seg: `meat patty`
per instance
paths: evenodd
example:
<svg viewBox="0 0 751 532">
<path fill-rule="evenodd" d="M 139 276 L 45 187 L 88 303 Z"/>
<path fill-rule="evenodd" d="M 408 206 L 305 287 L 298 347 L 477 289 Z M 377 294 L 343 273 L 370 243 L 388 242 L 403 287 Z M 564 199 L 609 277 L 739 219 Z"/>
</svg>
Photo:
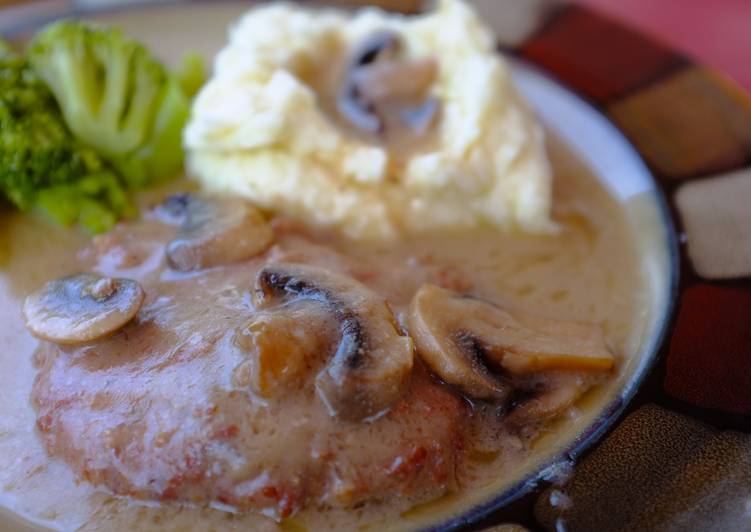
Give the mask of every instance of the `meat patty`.
<svg viewBox="0 0 751 532">
<path fill-rule="evenodd" d="M 37 353 L 38 374 L 32 396 L 38 412 L 38 427 L 49 453 L 66 461 L 82 478 L 120 494 L 148 500 L 222 504 L 259 511 L 276 518 L 288 516 L 307 505 L 350 507 L 364 501 L 427 500 L 442 495 L 455 484 L 466 410 L 463 401 L 431 378 L 418 362 L 404 398 L 384 416 L 367 422 L 348 422 L 332 417 L 316 393 L 314 382 L 327 344 L 318 341 L 333 330 L 327 324 L 301 321 L 299 332 L 317 347 L 279 393 L 259 394 L 254 388 L 252 354 L 237 336 L 258 313 L 249 298 L 255 273 L 269 258 L 295 254 L 295 260 L 370 279 L 372 287 L 388 283 L 379 274 L 297 234 L 278 232 L 276 247 L 256 259 L 192 273 L 177 273 L 165 266 L 164 248 L 177 228 L 153 217 L 126 225 L 99 239 L 82 256 L 81 269 L 137 279 L 146 291 L 145 303 L 135 320 L 112 337 L 84 346 L 43 345 Z M 307 312 L 303 305 L 289 312 Z"/>
</svg>

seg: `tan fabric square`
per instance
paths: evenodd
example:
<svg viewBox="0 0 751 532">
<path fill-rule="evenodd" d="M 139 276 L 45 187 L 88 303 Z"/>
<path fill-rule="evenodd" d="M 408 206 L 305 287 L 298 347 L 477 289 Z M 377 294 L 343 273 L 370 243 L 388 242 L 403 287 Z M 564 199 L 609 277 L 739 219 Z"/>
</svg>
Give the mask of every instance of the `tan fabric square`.
<svg viewBox="0 0 751 532">
<path fill-rule="evenodd" d="M 688 252 L 694 267 L 698 274 L 708 279 L 722 279 L 738 277 L 751 276 L 751 167 L 742 171 L 682 185 L 676 193 L 676 201 L 688 239 Z"/>
<path fill-rule="evenodd" d="M 729 170 L 743 164 L 751 150 L 751 109 L 747 103 L 748 97 L 740 94 L 733 84 L 718 74 L 699 67 L 691 67 L 642 90 L 610 106 L 608 110 L 612 117 L 630 137 L 644 157 L 661 173 L 670 178 L 683 178 L 699 174 Z"/>
</svg>

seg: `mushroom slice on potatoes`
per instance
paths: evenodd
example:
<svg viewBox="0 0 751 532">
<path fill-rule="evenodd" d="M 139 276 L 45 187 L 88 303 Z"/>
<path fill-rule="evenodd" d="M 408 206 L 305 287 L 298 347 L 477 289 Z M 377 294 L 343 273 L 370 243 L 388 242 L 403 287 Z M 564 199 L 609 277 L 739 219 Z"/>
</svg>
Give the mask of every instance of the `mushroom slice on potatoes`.
<svg viewBox="0 0 751 532">
<path fill-rule="evenodd" d="M 600 327 L 581 323 L 541 318 L 518 312 L 512 313 L 494 305 L 432 285 L 426 284 L 421 287 L 412 300 L 407 318 L 408 327 L 420 356 L 438 376 L 474 398 L 490 400 L 505 400 L 510 390 L 506 380 L 495 374 L 494 370 L 520 375 L 547 370 L 597 371 L 610 369 L 615 362 L 606 345 Z"/>
<path fill-rule="evenodd" d="M 267 249 L 273 239 L 272 229 L 258 210 L 244 200 L 235 198 L 200 198 L 188 195 L 180 197 L 184 211 L 180 228 L 176 237 L 166 247 L 167 261 L 171 268 L 183 272 L 194 271 L 244 260 L 262 252 Z"/>
<path fill-rule="evenodd" d="M 26 298 L 23 308 L 23 314 L 27 328 L 35 337 L 59 344 L 79 344 L 91 342 L 118 331 L 133 319 L 141 307 L 144 299 L 144 292 L 139 283 L 129 279 L 104 277 L 93 273 L 84 273 L 48 282 L 43 287 Z"/>
<path fill-rule="evenodd" d="M 355 48 L 347 68 L 338 100 L 338 108 L 343 117 L 359 129 L 367 133 L 387 134 L 387 125 L 406 127 L 419 134 L 425 133 L 435 118 L 439 109 L 438 101 L 428 94 L 438 74 L 438 63 L 432 58 L 411 59 L 399 56 L 403 47 L 399 35 L 390 31 L 379 31 L 367 37 Z"/>
<path fill-rule="evenodd" d="M 254 298 L 257 309 L 299 300 L 319 301 L 336 322 L 340 338 L 329 360 L 316 378 L 316 389 L 332 416 L 352 421 L 362 421 L 382 414 L 400 400 L 408 385 L 413 363 L 413 341 L 403 334 L 387 302 L 358 281 L 346 276 L 315 267 L 295 264 L 276 263 L 264 266 L 257 274 Z"/>
</svg>

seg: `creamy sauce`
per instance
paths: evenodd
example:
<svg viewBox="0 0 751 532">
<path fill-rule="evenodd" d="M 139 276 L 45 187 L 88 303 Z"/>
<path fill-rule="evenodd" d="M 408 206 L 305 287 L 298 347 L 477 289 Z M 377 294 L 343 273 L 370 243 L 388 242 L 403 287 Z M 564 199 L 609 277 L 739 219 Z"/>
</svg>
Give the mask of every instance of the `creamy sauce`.
<svg viewBox="0 0 751 532">
<path fill-rule="evenodd" d="M 618 368 L 637 353 L 647 318 L 642 309 L 648 296 L 636 245 L 623 209 L 564 148 L 554 141 L 549 143 L 556 176 L 554 218 L 561 228 L 556 236 L 531 236 L 523 234 L 503 234 L 491 229 L 429 235 L 382 247 L 366 246 L 329 235 L 327 245 L 374 267 L 390 268 L 398 279 L 417 264 L 439 263 L 459 279 L 471 279 L 466 289 L 497 302 L 547 317 L 579 320 L 603 325 L 609 345 L 618 358 Z M 0 503 L 6 508 L 51 527 L 65 529 L 147 530 L 152 529 L 185 530 L 239 529 L 254 530 L 354 529 L 369 525 L 374 529 L 398 525 L 397 518 L 421 512 L 417 509 L 368 505 L 355 510 L 305 511 L 279 524 L 252 513 L 234 514 L 224 507 L 204 508 L 139 503 L 109 495 L 77 479 L 64 463 L 48 458 L 35 431 L 36 416 L 28 400 L 35 374 L 31 359 L 38 343 L 23 329 L 19 306 L 28 293 L 47 280 L 78 271 L 76 252 L 87 244 L 87 239 L 73 231 L 55 229 L 40 221 L 6 211 L 0 224 L 4 263 L 0 288 L 0 408 L 5 413 L 0 419 Z M 509 437 L 488 452 L 475 451 L 462 475 L 458 492 L 447 497 L 455 501 L 506 476 L 530 450 L 530 442 Z M 400 310 L 412 294 L 400 291 L 397 283 L 375 287 Z M 585 400 L 555 424 L 561 426 L 587 407 Z"/>
</svg>

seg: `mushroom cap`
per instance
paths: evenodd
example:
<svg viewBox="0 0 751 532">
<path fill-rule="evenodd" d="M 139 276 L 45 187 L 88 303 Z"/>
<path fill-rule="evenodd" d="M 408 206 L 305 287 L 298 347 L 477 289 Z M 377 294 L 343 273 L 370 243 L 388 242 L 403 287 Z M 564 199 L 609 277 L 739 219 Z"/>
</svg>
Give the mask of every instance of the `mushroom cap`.
<svg viewBox="0 0 751 532">
<path fill-rule="evenodd" d="M 433 285 L 423 285 L 414 296 L 407 315 L 408 329 L 415 343 L 418 354 L 431 370 L 444 381 L 458 388 L 467 395 L 477 399 L 502 401 L 508 397 L 511 391 L 510 385 L 488 368 L 483 346 L 470 335 L 471 323 L 463 323 L 472 319 L 455 299 L 458 295 Z"/>
<path fill-rule="evenodd" d="M 411 339 L 403 333 L 386 301 L 359 282 L 346 276 L 315 267 L 295 264 L 276 263 L 264 266 L 257 275 L 255 289 L 256 307 L 265 308 L 276 302 L 282 303 L 297 300 L 312 300 L 324 303 L 321 307 L 333 315 L 338 325 L 340 338 L 333 354 L 316 379 L 317 392 L 333 416 L 352 421 L 360 421 L 380 416 L 401 399 L 407 388 L 413 365 L 413 344 Z"/>
<path fill-rule="evenodd" d="M 512 406 L 506 421 L 509 425 L 521 426 L 533 422 L 537 423 L 551 420 L 573 405 L 579 397 L 597 381 L 597 375 L 590 373 L 563 371 L 541 373 L 544 384 L 540 386 L 532 386 L 523 392 L 526 397 Z"/>
<path fill-rule="evenodd" d="M 349 63 L 350 68 L 354 68 L 372 63 L 380 59 L 393 59 L 402 46 L 401 37 L 397 32 L 390 30 L 381 30 L 373 33 L 359 43 L 352 54 Z"/>
<path fill-rule="evenodd" d="M 142 305 L 145 295 L 143 290 L 138 282 L 130 279 L 106 277 L 91 273 L 83 273 L 48 282 L 41 288 L 27 297 L 23 307 L 23 315 L 27 329 L 37 338 L 60 344 L 79 344 L 93 341 L 113 333 L 123 327 L 134 318 Z"/>
<path fill-rule="evenodd" d="M 503 374 L 521 375 L 550 370 L 589 371 L 604 371 L 613 367 L 614 359 L 606 344 L 600 327 L 579 322 L 542 318 L 519 312 L 513 313 L 487 302 L 461 295 L 433 285 L 423 285 L 414 297 L 408 313 L 408 327 L 421 357 L 438 376 L 474 398 L 497 400 L 506 398 L 509 392 L 508 380 Z"/>
<path fill-rule="evenodd" d="M 245 260 L 264 251 L 273 241 L 273 230 L 258 210 L 245 200 L 234 198 L 201 198 L 190 195 L 180 195 L 178 201 L 174 200 L 174 209 L 179 211 L 181 206 L 184 211 L 184 217 L 176 238 L 168 244 L 165 251 L 168 263 L 175 270 L 187 272 Z"/>
<path fill-rule="evenodd" d="M 432 58 L 407 59 L 397 57 L 402 45 L 398 34 L 392 31 L 384 30 L 373 34 L 363 40 L 356 48 L 348 64 L 337 101 L 338 110 L 342 117 L 363 132 L 385 136 L 393 133 L 394 129 L 409 130 L 418 135 L 426 133 L 438 114 L 439 102 L 436 98 L 427 96 L 438 74 L 438 63 Z"/>
</svg>

